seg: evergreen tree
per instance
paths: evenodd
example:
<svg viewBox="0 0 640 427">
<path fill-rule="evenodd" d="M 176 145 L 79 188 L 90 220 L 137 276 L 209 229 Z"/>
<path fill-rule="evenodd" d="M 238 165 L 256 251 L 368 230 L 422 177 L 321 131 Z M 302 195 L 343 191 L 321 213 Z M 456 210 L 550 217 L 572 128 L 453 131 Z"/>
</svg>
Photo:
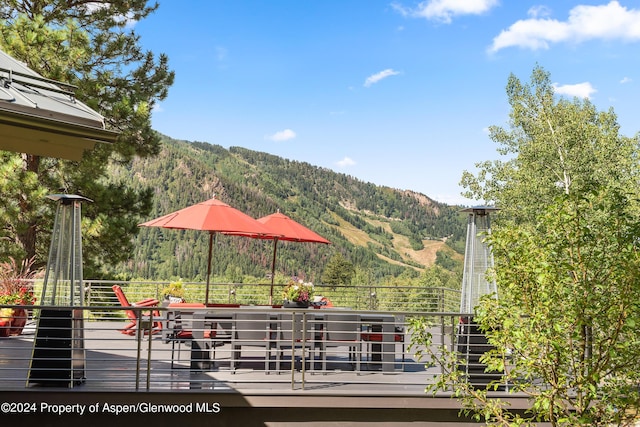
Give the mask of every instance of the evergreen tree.
<svg viewBox="0 0 640 427">
<path fill-rule="evenodd" d="M 104 179 L 109 162 L 127 163 L 135 156 L 149 156 L 159 152 L 159 136 L 152 131 L 150 123 L 151 112 L 156 102 L 165 98 L 174 78 L 173 72 L 169 70 L 167 57 L 143 51 L 132 25 L 155 11 L 158 5 L 146 6 L 146 0 L 85 1 L 81 0 L 6 0 L 0 7 L 0 48 L 43 76 L 77 86 L 77 97 L 104 116 L 109 128 L 121 132 L 118 141 L 112 146 L 101 144 L 85 154 L 80 163 L 25 154 L 1 153 L 0 170 L 9 171 L 0 181 L 2 194 L 3 222 L 1 245 L 2 253 L 20 258 L 35 258 L 37 266 L 45 262 L 52 223 L 52 206 L 43 198 L 47 194 L 64 192 L 84 195 L 95 202 L 83 206 L 84 257 L 85 276 L 98 277 L 102 265 L 114 264 L 127 258 L 132 249 L 131 238 L 137 231 L 136 224 L 141 216 L 150 213 L 152 192 L 143 188 L 134 190 L 125 182 L 108 182 Z"/>
<path fill-rule="evenodd" d="M 355 272 L 353 264 L 345 259 L 340 253 L 335 253 L 327 264 L 322 274 L 322 282 L 326 284 L 337 285 L 342 285 L 351 284 L 351 280 Z"/>
</svg>

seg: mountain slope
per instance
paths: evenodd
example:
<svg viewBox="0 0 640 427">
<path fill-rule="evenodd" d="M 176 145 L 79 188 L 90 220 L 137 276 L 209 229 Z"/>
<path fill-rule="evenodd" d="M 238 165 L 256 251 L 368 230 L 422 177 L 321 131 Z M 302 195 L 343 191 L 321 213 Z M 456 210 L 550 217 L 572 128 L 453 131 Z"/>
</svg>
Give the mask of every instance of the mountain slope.
<svg viewBox="0 0 640 427">
<path fill-rule="evenodd" d="M 339 252 L 356 267 L 368 270 L 375 279 L 398 275 L 407 269 L 418 271 L 434 264 L 437 251 L 446 251 L 450 257 L 460 259 L 449 246 L 460 248 L 465 226 L 464 219 L 457 208 L 438 203 L 419 193 L 382 187 L 306 163 L 287 160 L 270 154 L 234 147 L 228 149 L 207 143 L 179 141 L 163 136 L 163 149 L 157 157 L 134 161 L 130 168 L 114 167 L 111 174 L 113 181 L 126 180 L 136 186 L 153 188 L 155 195 L 154 207 L 150 219 L 210 198 L 215 197 L 256 218 L 273 213 L 279 210 L 330 240 L 332 246 L 280 242 L 278 252 L 277 271 L 286 276 L 296 275 L 318 282 L 325 265 L 334 253 Z M 150 228 L 142 228 L 136 239 L 136 252 L 132 260 L 119 268 L 115 273 L 152 279 L 178 277 L 188 280 L 203 280 L 206 270 L 205 261 L 208 243 L 206 233 Z M 272 243 L 244 238 L 217 235 L 214 256 L 214 273 L 220 280 L 241 281 L 245 275 L 263 277 L 270 268 Z"/>
</svg>

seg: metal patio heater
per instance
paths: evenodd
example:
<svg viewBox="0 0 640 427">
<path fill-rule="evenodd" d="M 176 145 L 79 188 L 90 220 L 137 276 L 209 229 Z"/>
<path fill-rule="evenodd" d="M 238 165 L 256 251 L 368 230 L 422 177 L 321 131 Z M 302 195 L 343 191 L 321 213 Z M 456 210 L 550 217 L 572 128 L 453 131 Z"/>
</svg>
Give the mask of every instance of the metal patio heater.
<svg viewBox="0 0 640 427">
<path fill-rule="evenodd" d="M 84 337 L 84 319 L 83 310 L 76 308 L 84 305 L 84 297 L 82 257 L 81 216 L 81 202 L 92 200 L 76 195 L 56 194 L 47 197 L 58 203 L 40 303 L 43 307 L 38 317 L 36 334 L 27 384 L 35 384 L 73 387 L 83 382 L 85 362 Z"/>
<path fill-rule="evenodd" d="M 501 373 L 485 373 L 486 366 L 480 362 L 480 357 L 492 347 L 488 345 L 486 337 L 474 322 L 472 315 L 482 296 L 492 294 L 497 295 L 497 284 L 487 276 L 487 271 L 494 266 L 492 251 L 485 239 L 491 232 L 490 213 L 499 210 L 495 207 L 483 206 L 467 208 L 462 211 L 469 214 L 468 218 L 462 288 L 460 312 L 467 315 L 461 317 L 457 337 L 457 345 L 458 351 L 464 362 L 459 367 L 464 370 L 471 384 L 476 387 L 485 387 L 490 382 L 500 378 Z"/>
</svg>

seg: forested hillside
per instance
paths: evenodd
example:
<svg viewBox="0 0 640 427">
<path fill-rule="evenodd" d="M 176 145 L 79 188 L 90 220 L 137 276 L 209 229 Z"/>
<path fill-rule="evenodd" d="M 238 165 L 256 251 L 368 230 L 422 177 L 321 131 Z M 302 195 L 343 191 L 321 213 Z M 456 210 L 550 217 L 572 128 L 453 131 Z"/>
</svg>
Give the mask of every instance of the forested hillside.
<svg viewBox="0 0 640 427">
<path fill-rule="evenodd" d="M 318 282 L 327 263 L 337 252 L 373 280 L 399 275 L 406 271 L 419 272 L 437 262 L 447 270 L 459 268 L 465 229 L 465 219 L 457 207 L 451 207 L 434 201 L 422 194 L 382 187 L 303 162 L 291 161 L 272 155 L 236 147 L 228 149 L 207 143 L 178 141 L 163 136 L 163 149 L 157 157 L 135 160 L 130 168 L 113 167 L 110 179 L 117 182 L 126 181 L 136 188 L 151 188 L 155 195 L 151 219 L 214 197 L 256 218 L 280 211 L 332 241 L 331 245 L 279 242 L 276 272 L 283 277 L 297 276 Z M 206 272 L 207 234 L 203 232 L 171 230 L 142 227 L 136 239 L 134 258 L 110 273 L 129 278 L 204 280 Z M 241 282 L 247 277 L 264 278 L 271 268 L 272 242 L 217 234 L 215 243 L 213 261 L 214 280 Z"/>
</svg>

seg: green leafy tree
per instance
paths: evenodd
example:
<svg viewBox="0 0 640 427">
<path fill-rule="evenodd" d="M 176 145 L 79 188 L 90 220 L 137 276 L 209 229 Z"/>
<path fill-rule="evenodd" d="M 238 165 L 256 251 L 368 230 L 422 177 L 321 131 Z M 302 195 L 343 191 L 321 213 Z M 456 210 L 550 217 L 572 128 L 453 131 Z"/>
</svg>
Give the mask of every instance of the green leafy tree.
<svg viewBox="0 0 640 427">
<path fill-rule="evenodd" d="M 500 384 L 509 383 L 511 391 L 529 394 L 532 402 L 531 412 L 523 414 L 510 411 L 505 402 L 487 397 L 487 389 L 474 388 L 458 368 L 460 361 L 456 353 L 427 346 L 427 352 L 446 368 L 434 389 L 446 389 L 453 386 L 467 411 L 491 425 L 531 425 L 537 422 L 548 422 L 554 426 L 591 426 L 630 425 L 637 416 L 640 378 L 637 367 L 640 362 L 640 279 L 637 273 L 640 260 L 637 178 L 639 169 L 637 140 L 619 135 L 614 111 L 598 112 L 588 100 L 569 101 L 555 97 L 548 73 L 536 66 L 527 86 L 511 75 L 507 88 L 511 108 L 511 129 L 491 128 L 492 139 L 502 145 L 500 150 L 509 160 L 480 163 L 478 177 L 465 172 L 463 180 L 471 195 L 498 204 L 501 209 L 490 237 L 495 259 L 495 278 L 499 287 L 499 299 L 487 298 L 476 308 L 476 318 L 494 348 L 482 358 L 490 370 L 505 372 Z M 413 324 L 417 343 L 431 341 L 422 319 Z"/>
<path fill-rule="evenodd" d="M 0 48 L 45 77 L 77 86 L 77 97 L 105 116 L 108 127 L 121 133 L 113 147 L 102 143 L 84 156 L 81 162 L 74 162 L 23 154 L 1 153 L 0 170 L 14 172 L 4 174 L 0 180 L 0 190 L 3 194 L 3 228 L 0 243 L 3 253 L 29 259 L 35 256 L 36 264 L 42 264 L 46 258 L 53 206 L 44 200 L 46 194 L 63 192 L 81 194 L 95 201 L 83 207 L 85 248 L 85 275 L 97 278 L 102 265 L 114 264 L 127 258 L 131 251 L 131 238 L 137 231 L 135 223 L 150 211 L 152 192 L 147 189 L 133 189 L 125 182 L 108 182 L 104 179 L 110 162 L 127 163 L 135 156 L 153 155 L 159 151 L 159 137 L 152 130 L 150 124 L 151 112 L 156 102 L 166 97 L 168 88 L 173 82 L 174 74 L 169 70 L 166 56 L 143 51 L 139 43 L 139 37 L 130 25 L 152 13 L 159 5 L 146 6 L 146 0 L 87 1 L 79 0 L 6 0 L 0 6 Z"/>
<path fill-rule="evenodd" d="M 548 72 L 538 66 L 533 71 L 530 84 L 523 84 L 514 74 L 508 78 L 507 93 L 511 108 L 509 129 L 497 126 L 490 126 L 490 138 L 499 145 L 498 152 L 508 159 L 482 162 L 475 164 L 479 171 L 476 177 L 465 170 L 461 183 L 467 189 L 465 197 L 497 204 L 501 210 L 495 222 L 508 220 L 514 223 L 526 223 L 536 216 L 537 212 L 554 201 L 558 195 L 582 194 L 595 188 L 632 183 L 637 173 L 637 140 L 620 136 L 617 118 L 612 109 L 606 112 L 597 111 L 594 105 L 587 99 L 557 99 Z"/>
</svg>

